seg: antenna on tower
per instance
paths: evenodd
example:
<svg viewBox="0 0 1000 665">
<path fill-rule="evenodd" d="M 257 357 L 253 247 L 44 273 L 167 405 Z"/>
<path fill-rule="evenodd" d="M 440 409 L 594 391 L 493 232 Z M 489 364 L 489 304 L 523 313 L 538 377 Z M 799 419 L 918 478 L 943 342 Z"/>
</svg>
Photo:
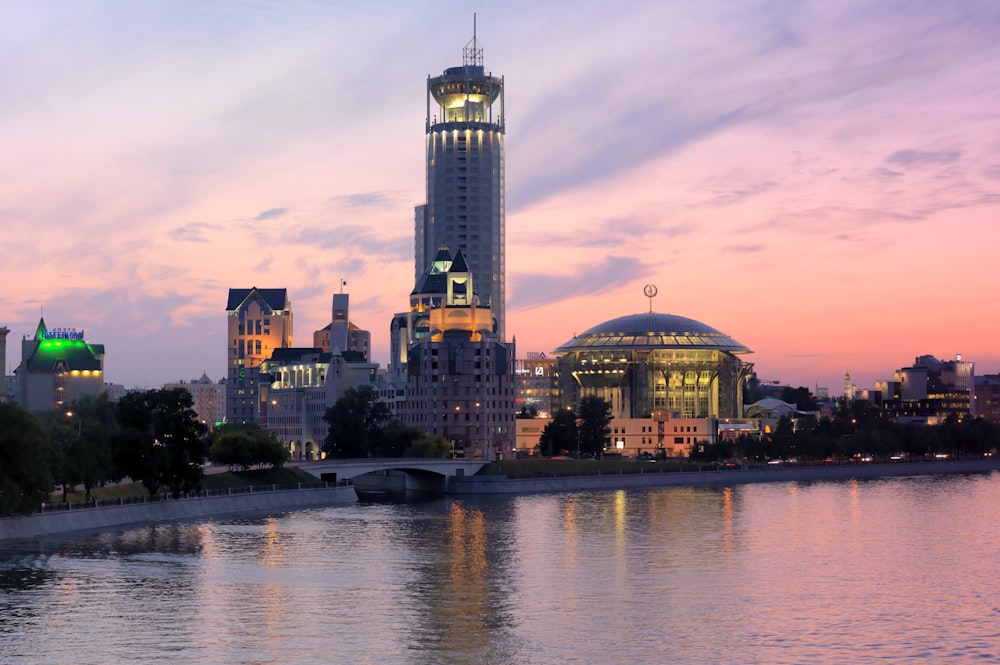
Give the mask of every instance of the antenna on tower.
<svg viewBox="0 0 1000 665">
<path fill-rule="evenodd" d="M 645 284 L 643 291 L 645 296 L 649 299 L 650 303 L 650 308 L 649 313 L 653 315 L 653 298 L 657 295 L 658 291 L 657 287 L 653 284 Z"/>
<path fill-rule="evenodd" d="M 473 39 L 467 44 L 463 50 L 463 66 L 483 66 L 483 49 L 479 44 L 477 38 L 477 16 L 474 11 L 474 30 Z"/>
</svg>

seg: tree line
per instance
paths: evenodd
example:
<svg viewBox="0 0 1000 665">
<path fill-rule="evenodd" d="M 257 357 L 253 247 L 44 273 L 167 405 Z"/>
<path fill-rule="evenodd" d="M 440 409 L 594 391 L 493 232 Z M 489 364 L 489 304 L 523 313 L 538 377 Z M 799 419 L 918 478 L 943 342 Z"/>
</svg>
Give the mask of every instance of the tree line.
<svg viewBox="0 0 1000 665">
<path fill-rule="evenodd" d="M 69 489 L 82 485 L 89 500 L 94 488 L 128 479 L 141 483 L 151 496 L 166 488 L 174 498 L 202 488 L 203 465 L 207 459 L 239 470 L 260 466 L 282 466 L 289 456 L 283 445 L 255 426 L 221 426 L 209 435 L 206 426 L 198 420 L 189 391 L 178 388 L 129 393 L 115 404 L 104 395 L 82 397 L 64 410 L 35 415 L 12 403 L 0 403 L 0 515 L 29 514 L 50 500 L 54 487 L 61 486 L 64 501 Z"/>
<path fill-rule="evenodd" d="M 1000 443 L 1000 425 L 977 417 L 967 416 L 963 418 L 953 415 L 936 425 L 901 423 L 883 417 L 873 405 L 860 401 L 851 403 L 841 402 L 835 412 L 826 417 L 799 416 L 795 421 L 785 415 L 779 419 L 773 432 L 759 437 L 742 435 L 732 440 L 721 440 L 714 444 L 701 444 L 692 451 L 691 458 L 703 461 L 723 460 L 732 457 L 760 461 L 779 459 L 819 460 L 834 459 L 844 460 L 859 459 L 885 460 L 893 457 L 916 459 L 938 455 L 953 457 L 977 457 L 995 451 Z"/>
<path fill-rule="evenodd" d="M 543 428 L 536 451 L 540 456 L 550 457 L 571 454 L 577 456 L 599 457 L 603 452 L 610 438 L 611 406 L 606 400 L 597 396 L 583 396 L 576 409 L 569 407 L 556 411 L 551 421 Z"/>
</svg>

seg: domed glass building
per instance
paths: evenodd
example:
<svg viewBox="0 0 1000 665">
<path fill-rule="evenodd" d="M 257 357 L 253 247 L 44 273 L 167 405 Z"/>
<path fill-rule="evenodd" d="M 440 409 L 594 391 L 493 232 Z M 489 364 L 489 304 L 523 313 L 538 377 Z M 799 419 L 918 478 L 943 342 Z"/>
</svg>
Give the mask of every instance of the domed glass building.
<svg viewBox="0 0 1000 665">
<path fill-rule="evenodd" d="M 560 346 L 555 352 L 559 359 L 560 393 L 564 405 L 576 405 L 583 396 L 594 395 L 604 398 L 612 405 L 612 416 L 616 418 L 647 418 L 659 411 L 680 418 L 740 418 L 742 409 L 742 383 L 753 365 L 739 359 L 752 351 L 732 338 L 705 324 L 685 317 L 650 312 L 612 319 L 591 328 Z"/>
</svg>

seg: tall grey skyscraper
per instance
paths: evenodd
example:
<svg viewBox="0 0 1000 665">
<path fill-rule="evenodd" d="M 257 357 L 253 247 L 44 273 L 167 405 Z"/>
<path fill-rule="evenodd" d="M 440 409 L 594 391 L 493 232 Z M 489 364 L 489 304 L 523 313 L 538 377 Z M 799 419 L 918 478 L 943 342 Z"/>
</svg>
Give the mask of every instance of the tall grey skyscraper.
<svg viewBox="0 0 1000 665">
<path fill-rule="evenodd" d="M 473 283 L 481 303 L 493 311 L 498 339 L 505 340 L 505 267 L 504 80 L 484 71 L 483 52 L 474 31 L 474 37 L 463 50 L 463 66 L 448 68 L 438 77 L 428 77 L 426 132 L 427 203 L 416 208 L 415 277 L 418 281 L 433 262 L 439 248 L 444 244 L 453 252 L 460 251 L 465 257 L 473 275 Z"/>
</svg>

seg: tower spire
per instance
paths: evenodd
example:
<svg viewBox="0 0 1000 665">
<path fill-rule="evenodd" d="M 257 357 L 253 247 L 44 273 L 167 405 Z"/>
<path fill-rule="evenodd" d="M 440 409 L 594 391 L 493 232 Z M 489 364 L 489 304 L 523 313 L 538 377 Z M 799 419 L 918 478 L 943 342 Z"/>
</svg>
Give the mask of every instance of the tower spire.
<svg viewBox="0 0 1000 665">
<path fill-rule="evenodd" d="M 483 66 L 484 59 L 483 56 L 483 50 L 478 41 L 477 36 L 477 19 L 475 11 L 474 14 L 474 25 L 473 38 L 463 49 L 463 66 Z"/>
</svg>

